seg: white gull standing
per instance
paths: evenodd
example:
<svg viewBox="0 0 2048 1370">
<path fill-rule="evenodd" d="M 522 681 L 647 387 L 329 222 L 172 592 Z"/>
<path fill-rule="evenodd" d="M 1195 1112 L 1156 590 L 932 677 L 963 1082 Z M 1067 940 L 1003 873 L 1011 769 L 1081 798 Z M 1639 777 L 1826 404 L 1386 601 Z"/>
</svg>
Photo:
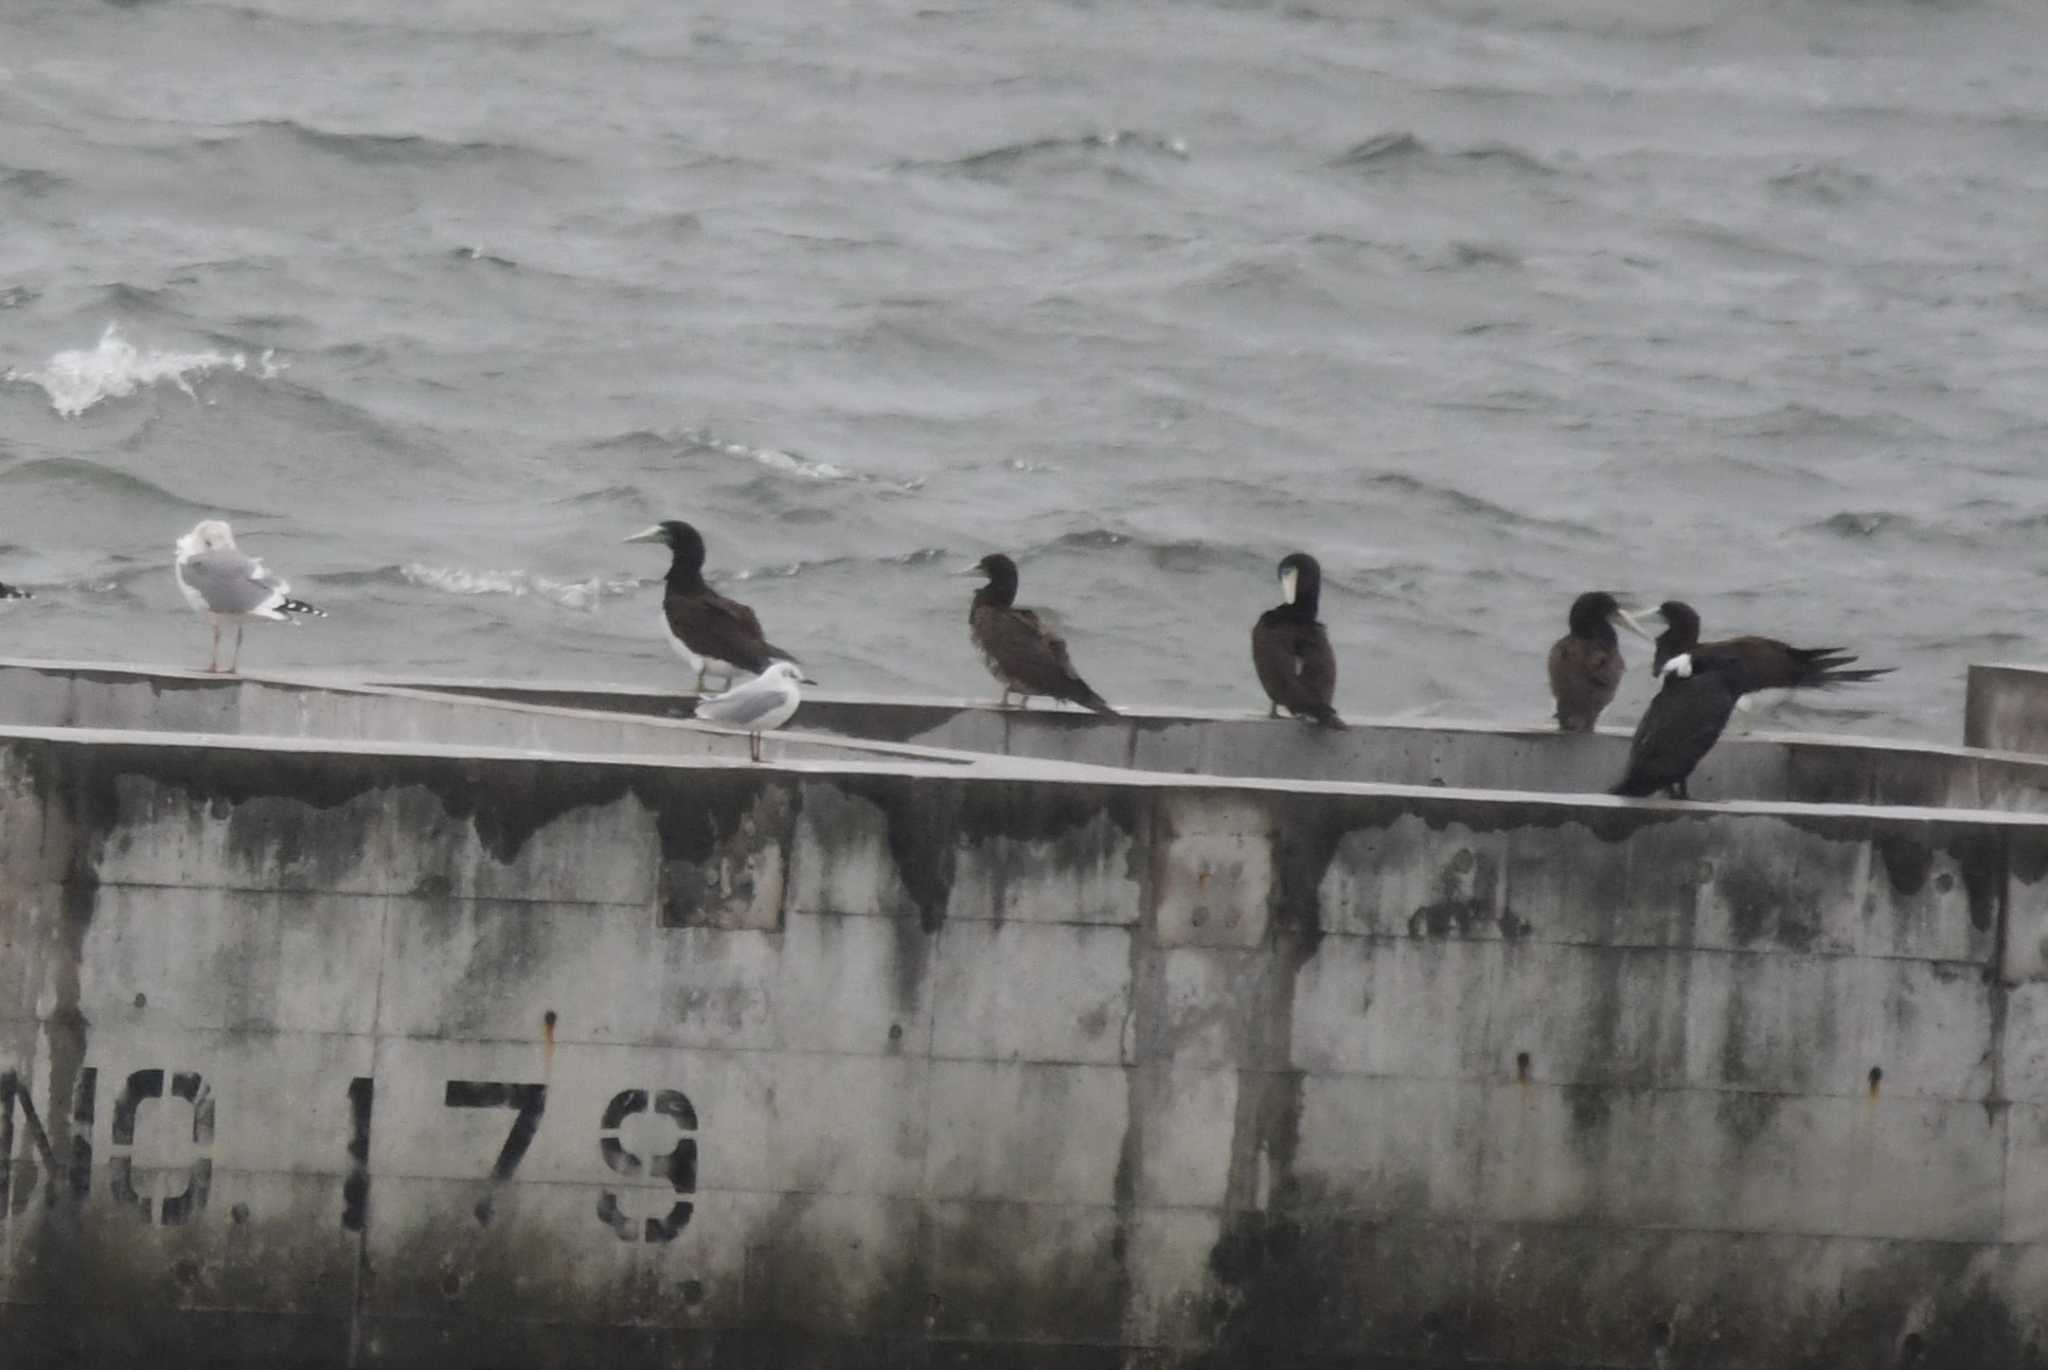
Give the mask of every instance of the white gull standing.
<svg viewBox="0 0 2048 1370">
<path fill-rule="evenodd" d="M 176 541 L 175 573 L 180 591 L 195 611 L 208 616 L 214 632 L 208 672 L 219 672 L 218 651 L 223 623 L 232 619 L 235 625 L 235 643 L 227 673 L 236 672 L 243 626 L 250 617 L 291 623 L 293 615 L 321 617 L 324 612 L 307 603 L 289 597 L 289 584 L 267 570 L 259 560 L 246 556 L 237 547 L 228 523 L 207 519 Z"/>
<path fill-rule="evenodd" d="M 800 668 L 790 661 L 775 661 L 759 676 L 722 693 L 701 699 L 694 712 L 697 718 L 745 729 L 748 733 L 750 760 L 760 762 L 762 734 L 780 727 L 792 717 L 801 702 L 800 685 L 803 678 Z"/>
</svg>

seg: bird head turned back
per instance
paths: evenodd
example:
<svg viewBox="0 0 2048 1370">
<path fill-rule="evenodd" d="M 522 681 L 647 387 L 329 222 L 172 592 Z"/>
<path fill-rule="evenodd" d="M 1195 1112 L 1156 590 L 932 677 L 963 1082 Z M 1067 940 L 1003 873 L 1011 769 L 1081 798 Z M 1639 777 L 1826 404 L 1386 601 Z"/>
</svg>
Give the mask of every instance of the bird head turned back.
<svg viewBox="0 0 2048 1370">
<path fill-rule="evenodd" d="M 1293 552 L 1284 557 L 1279 563 L 1277 571 L 1284 603 L 1297 608 L 1310 617 L 1314 617 L 1319 605 L 1320 581 L 1320 567 L 1316 557 L 1304 552 Z"/>
<path fill-rule="evenodd" d="M 207 552 L 234 548 L 235 544 L 230 525 L 223 520 L 204 520 L 177 541 L 177 549 L 181 555 L 192 556 Z"/>
<path fill-rule="evenodd" d="M 985 556 L 972 568 L 973 572 L 987 577 L 988 584 L 976 593 L 976 601 L 990 603 L 1000 607 L 1008 607 L 1013 603 L 1018 586 L 1018 570 L 1013 560 L 1005 554 L 993 553 Z"/>
</svg>

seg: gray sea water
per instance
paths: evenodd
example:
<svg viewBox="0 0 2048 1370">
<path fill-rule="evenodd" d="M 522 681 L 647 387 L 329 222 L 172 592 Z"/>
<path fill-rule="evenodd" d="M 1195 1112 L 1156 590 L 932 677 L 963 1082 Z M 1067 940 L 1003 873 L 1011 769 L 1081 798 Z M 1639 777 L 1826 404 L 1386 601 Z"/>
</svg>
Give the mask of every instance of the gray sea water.
<svg viewBox="0 0 2048 1370">
<path fill-rule="evenodd" d="M 1058 608 L 1084 675 L 1121 702 L 1262 707 L 1245 640 L 1283 552 L 1319 554 L 1346 712 L 1542 719 L 1544 654 L 1574 593 L 1594 586 L 1695 602 L 1712 632 L 1747 630 L 1855 647 L 1899 674 L 1798 711 L 1793 725 L 1957 738 L 1966 662 L 2031 657 L 2048 634 L 2048 9 L 2034 0 L 1573 0 L 1225 3 L 1196 0 L 768 0 L 685 6 L 666 0 L 7 0 L 0 25 L 0 574 L 39 595 L 0 619 L 3 653 L 204 664 L 207 636 L 171 582 L 172 539 L 211 512 L 333 616 L 303 629 L 252 631 L 244 665 L 679 682 L 656 622 L 663 551 L 618 540 L 662 516 L 702 526 L 716 579 L 831 688 L 994 695 L 964 632 L 969 583 L 944 574 L 998 548 L 1022 562 L 1025 600 Z M 1649 693 L 1642 669 L 1612 716 L 1631 718 Z"/>
</svg>

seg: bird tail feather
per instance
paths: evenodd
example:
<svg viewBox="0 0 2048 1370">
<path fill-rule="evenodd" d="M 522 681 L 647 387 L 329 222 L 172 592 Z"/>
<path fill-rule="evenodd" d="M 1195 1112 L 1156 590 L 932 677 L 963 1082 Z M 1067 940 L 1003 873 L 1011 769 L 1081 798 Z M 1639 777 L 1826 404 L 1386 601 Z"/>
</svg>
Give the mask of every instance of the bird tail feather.
<svg viewBox="0 0 2048 1370">
<path fill-rule="evenodd" d="M 1121 715 L 1088 685 L 1077 678 L 1073 681 L 1077 688 L 1068 698 L 1073 702 L 1081 705 L 1099 714 L 1114 717 Z"/>
</svg>

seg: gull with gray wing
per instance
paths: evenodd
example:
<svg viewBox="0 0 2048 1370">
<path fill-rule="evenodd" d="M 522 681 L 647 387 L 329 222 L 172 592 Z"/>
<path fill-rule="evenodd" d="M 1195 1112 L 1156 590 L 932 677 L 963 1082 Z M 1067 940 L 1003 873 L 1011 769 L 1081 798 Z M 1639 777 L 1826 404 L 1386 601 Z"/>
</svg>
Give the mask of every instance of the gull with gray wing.
<svg viewBox="0 0 2048 1370">
<path fill-rule="evenodd" d="M 174 570 L 179 590 L 194 610 L 210 619 L 214 634 L 208 672 L 219 672 L 218 651 L 223 624 L 232 620 L 235 626 L 234 646 L 227 672 L 236 672 L 243 626 L 251 617 L 295 624 L 298 616 L 325 617 L 324 612 L 305 602 L 291 597 L 289 584 L 266 569 L 261 561 L 240 552 L 227 522 L 208 519 L 177 540 Z"/>
<path fill-rule="evenodd" d="M 747 730 L 751 760 L 761 761 L 762 735 L 783 725 L 793 716 L 801 701 L 802 672 L 793 662 L 775 660 L 758 676 L 724 692 L 699 700 L 694 714 L 697 718 Z"/>
</svg>

